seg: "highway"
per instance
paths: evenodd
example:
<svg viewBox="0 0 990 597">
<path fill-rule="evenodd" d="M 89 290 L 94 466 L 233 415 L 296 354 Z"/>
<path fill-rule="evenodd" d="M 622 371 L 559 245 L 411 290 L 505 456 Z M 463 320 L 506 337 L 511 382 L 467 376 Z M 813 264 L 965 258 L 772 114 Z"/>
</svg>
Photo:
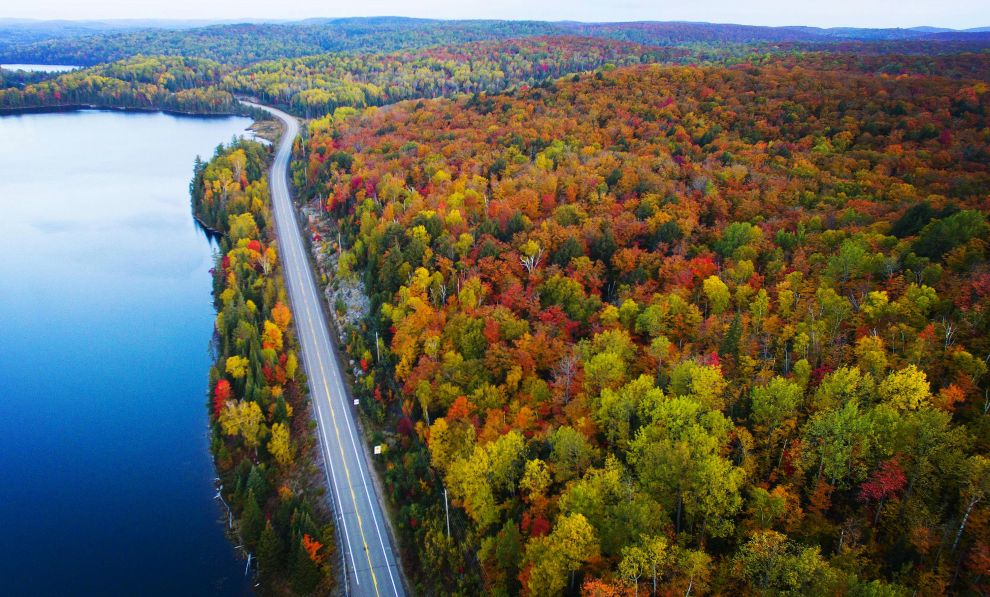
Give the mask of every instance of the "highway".
<svg viewBox="0 0 990 597">
<path fill-rule="evenodd" d="M 376 486 L 372 481 L 368 451 L 355 421 L 356 414 L 340 366 L 321 303 L 322 295 L 318 291 L 298 226 L 287 180 L 288 167 L 293 141 L 298 134 L 299 124 L 294 117 L 266 106 L 249 104 L 267 111 L 283 122 L 286 130 L 278 144 L 270 175 L 270 182 L 274 219 L 293 316 L 302 351 L 302 362 L 308 378 L 310 395 L 314 408 L 339 535 L 343 544 L 339 546 L 343 554 L 345 577 L 340 580 L 346 594 L 360 596 L 405 595 L 398 560 L 384 515 Z"/>
</svg>

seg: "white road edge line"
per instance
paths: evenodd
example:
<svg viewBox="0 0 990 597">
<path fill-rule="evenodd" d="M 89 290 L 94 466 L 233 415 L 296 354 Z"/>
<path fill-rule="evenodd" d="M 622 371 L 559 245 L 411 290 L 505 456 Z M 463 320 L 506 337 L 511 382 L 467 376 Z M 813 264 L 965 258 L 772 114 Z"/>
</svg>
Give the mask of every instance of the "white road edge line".
<svg viewBox="0 0 990 597">
<path fill-rule="evenodd" d="M 312 276 L 291 202 L 287 192 L 288 186 L 286 178 L 291 147 L 294 140 L 298 125 L 291 126 L 280 113 L 261 106 L 286 124 L 285 136 L 279 140 L 271 171 L 270 183 L 273 207 L 278 203 L 281 211 L 288 211 L 291 221 L 287 223 L 286 218 L 276 218 L 276 228 L 283 243 L 281 248 L 286 255 L 293 257 L 294 264 L 291 268 L 294 275 L 288 284 L 291 299 L 296 298 L 301 304 L 309 321 L 312 338 L 311 356 L 302 360 L 310 380 L 317 381 L 307 362 L 315 358 L 318 364 L 319 376 L 324 386 L 323 393 L 313 389 L 314 384 L 310 383 L 311 395 L 326 393 L 326 405 L 321 404 L 322 400 L 314 400 L 322 449 L 329 468 L 324 471 L 335 495 L 339 519 L 344 528 L 346 547 L 350 558 L 355 581 L 360 584 L 359 575 L 343 510 L 343 505 L 331 456 L 330 438 L 323 430 L 327 427 L 326 406 L 334 410 L 332 402 L 334 401 L 320 349 L 325 349 L 330 358 L 338 359 L 327 330 L 327 324 L 316 288 L 315 280 Z M 361 458 L 367 454 L 361 452 L 354 435 L 354 416 L 347 404 L 342 410 L 351 447 L 365 495 L 382 552 L 385 567 L 396 595 L 401 594 L 394 578 L 389 556 L 395 557 L 386 546 L 378 521 L 377 510 L 380 505 L 371 495 L 367 485 L 372 482 Z M 341 402 L 346 395 L 346 389 L 336 363 L 332 363 L 329 377 Z M 360 526 L 360 512 L 354 494 L 353 482 L 349 482 L 354 513 Z M 369 565 L 369 571 L 374 579 L 373 565 L 366 541 L 364 547 Z M 338 432 L 338 449 L 346 467 L 346 459 L 339 441 L 339 428 L 334 421 L 333 426 Z M 314 327 L 320 327 L 319 338 L 316 337 Z M 309 284 L 305 283 L 304 277 L 309 277 Z M 300 334 L 300 342 L 304 338 L 306 334 Z M 296 228 L 290 231 L 289 226 Z"/>
</svg>

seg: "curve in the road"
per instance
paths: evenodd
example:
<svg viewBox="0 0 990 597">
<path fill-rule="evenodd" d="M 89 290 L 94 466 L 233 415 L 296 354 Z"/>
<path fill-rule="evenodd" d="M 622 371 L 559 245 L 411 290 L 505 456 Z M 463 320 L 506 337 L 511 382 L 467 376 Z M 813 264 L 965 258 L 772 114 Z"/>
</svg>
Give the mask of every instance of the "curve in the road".
<svg viewBox="0 0 990 597">
<path fill-rule="evenodd" d="M 356 424 L 355 417 L 323 311 L 321 300 L 298 227 L 287 181 L 287 172 L 293 142 L 298 133 L 298 122 L 292 116 L 267 106 L 247 104 L 263 109 L 283 122 L 286 130 L 278 143 L 270 174 L 271 199 L 287 286 L 301 346 L 303 366 L 308 376 L 310 394 L 318 424 L 321 447 L 327 466 L 327 474 L 344 551 L 344 593 L 358 595 L 405 595 L 400 571 L 376 486 L 372 481 L 368 454 Z"/>
</svg>

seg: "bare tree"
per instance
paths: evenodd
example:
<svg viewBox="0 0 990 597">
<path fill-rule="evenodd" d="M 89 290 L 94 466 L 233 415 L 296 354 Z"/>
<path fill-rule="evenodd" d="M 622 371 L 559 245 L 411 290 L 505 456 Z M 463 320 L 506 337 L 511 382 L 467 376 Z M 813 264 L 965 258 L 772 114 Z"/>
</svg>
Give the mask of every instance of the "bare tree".
<svg viewBox="0 0 990 597">
<path fill-rule="evenodd" d="M 563 390 L 563 397 L 564 405 L 568 403 L 571 397 L 571 390 L 577 371 L 577 358 L 572 354 L 567 354 L 552 370 L 555 382 Z"/>
<path fill-rule="evenodd" d="M 541 262 L 544 251 L 543 247 L 539 247 L 536 252 L 530 255 L 525 255 L 520 257 L 521 262 L 526 269 L 528 273 L 531 273 Z"/>
</svg>

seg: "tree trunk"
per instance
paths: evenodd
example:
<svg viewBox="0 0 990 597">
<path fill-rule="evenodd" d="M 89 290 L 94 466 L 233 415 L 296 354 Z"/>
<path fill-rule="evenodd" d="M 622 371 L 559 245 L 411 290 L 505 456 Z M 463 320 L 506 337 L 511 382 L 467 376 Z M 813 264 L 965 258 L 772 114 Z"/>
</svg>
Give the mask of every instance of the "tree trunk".
<svg viewBox="0 0 990 597">
<path fill-rule="evenodd" d="M 780 452 L 776 466 L 769 472 L 771 476 L 775 471 L 779 470 L 782 464 L 783 457 L 786 451 L 787 445 L 787 438 L 785 437 L 781 447 Z"/>
<path fill-rule="evenodd" d="M 953 543 L 952 549 L 953 553 L 956 549 L 963 533 L 972 509 L 981 500 L 978 498 L 971 498 L 969 502 Z"/>
</svg>

